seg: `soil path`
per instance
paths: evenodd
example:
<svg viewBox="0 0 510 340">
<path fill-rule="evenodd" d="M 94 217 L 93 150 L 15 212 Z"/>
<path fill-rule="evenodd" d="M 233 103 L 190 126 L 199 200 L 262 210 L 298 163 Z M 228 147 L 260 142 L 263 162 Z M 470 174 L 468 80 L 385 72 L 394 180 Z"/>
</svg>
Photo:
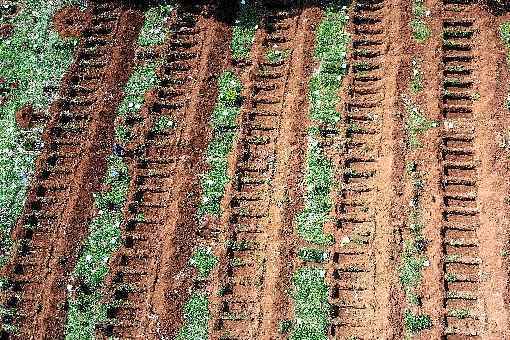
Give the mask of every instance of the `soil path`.
<svg viewBox="0 0 510 340">
<path fill-rule="evenodd" d="M 274 315 L 281 304 L 278 296 L 273 291 L 278 284 L 281 261 L 284 228 L 282 224 L 282 207 L 275 200 L 275 191 L 281 190 L 281 173 L 275 177 L 278 162 L 285 162 L 285 158 L 279 160 L 278 146 L 282 138 L 284 143 L 289 143 L 288 136 L 282 137 L 282 133 L 288 129 L 287 124 L 295 117 L 283 116 L 288 110 L 285 105 L 294 106 L 296 88 L 290 88 L 289 78 L 296 65 L 301 63 L 298 44 L 302 41 L 302 34 L 297 35 L 297 29 L 302 17 L 301 12 L 295 8 L 281 9 L 266 6 L 259 31 L 256 36 L 252 53 L 253 66 L 249 75 L 250 79 L 245 81 L 246 99 L 242 106 L 239 139 L 233 156 L 234 174 L 226 195 L 225 221 L 228 227 L 222 236 L 224 242 L 220 242 L 220 261 L 211 285 L 213 292 L 223 291 L 220 297 L 215 292 L 211 299 L 211 337 L 215 339 L 225 336 L 236 338 L 275 338 L 277 320 L 269 320 L 268 315 Z M 289 55 L 279 62 L 267 62 L 266 53 L 272 49 L 289 50 Z M 233 245 L 224 250 L 225 242 Z"/>
<path fill-rule="evenodd" d="M 433 244 L 440 244 L 442 257 L 438 264 L 442 271 L 442 301 L 433 317 L 439 316 L 433 334 L 453 339 L 470 336 L 477 338 L 504 338 L 508 328 L 508 312 L 504 303 L 504 292 L 497 287 L 506 287 L 507 275 L 500 253 L 503 249 L 507 224 L 503 223 L 505 188 L 502 179 L 494 169 L 501 169 L 504 162 L 497 162 L 498 149 L 494 129 L 498 123 L 494 118 L 499 109 L 493 106 L 497 84 L 498 55 L 490 52 L 500 48 L 497 41 L 497 29 L 488 13 L 473 2 L 458 3 L 443 1 L 439 13 L 440 27 L 441 51 L 440 69 L 442 94 L 438 94 L 440 121 L 437 152 L 441 174 L 440 198 L 441 226 L 439 237 L 432 240 Z"/>
<path fill-rule="evenodd" d="M 395 136 L 398 132 L 395 119 L 396 79 L 402 51 L 398 37 L 400 26 L 400 1 L 357 1 L 353 6 L 350 30 L 352 41 L 349 57 L 350 68 L 345 82 L 342 104 L 345 115 L 341 135 L 343 147 L 333 157 L 340 188 L 334 195 L 335 208 L 334 217 L 338 224 L 325 231 L 334 235 L 336 242 L 331 248 L 330 261 L 327 266 L 327 282 L 330 291 L 329 296 L 332 307 L 332 323 L 329 333 L 330 338 L 360 337 L 364 339 L 387 338 L 400 338 L 400 326 L 398 320 L 398 276 L 396 272 L 396 254 L 398 243 L 398 225 L 393 215 L 397 208 L 395 181 L 403 166 L 397 162 L 398 145 Z M 367 324 L 366 319 L 374 320 Z"/>
<path fill-rule="evenodd" d="M 93 209 L 92 194 L 99 186 L 105 167 L 104 157 L 109 153 L 116 100 L 129 71 L 129 63 L 133 56 L 131 46 L 141 22 L 139 15 L 116 3 L 91 3 L 89 11 L 93 19 L 85 29 L 76 53 L 75 61 L 63 80 L 60 93 L 61 99 L 54 103 L 50 109 L 52 117 L 44 132 L 45 146 L 36 164 L 35 182 L 30 189 L 24 211 L 13 233 L 13 238 L 17 243 L 10 261 L 4 269 L 3 274 L 8 280 L 9 286 L 3 297 L 4 307 L 15 308 L 16 314 L 12 322 L 18 329 L 16 337 L 24 339 L 51 339 L 63 338 L 65 319 L 66 283 L 77 259 L 81 243 L 87 232 L 87 222 Z"/>
</svg>

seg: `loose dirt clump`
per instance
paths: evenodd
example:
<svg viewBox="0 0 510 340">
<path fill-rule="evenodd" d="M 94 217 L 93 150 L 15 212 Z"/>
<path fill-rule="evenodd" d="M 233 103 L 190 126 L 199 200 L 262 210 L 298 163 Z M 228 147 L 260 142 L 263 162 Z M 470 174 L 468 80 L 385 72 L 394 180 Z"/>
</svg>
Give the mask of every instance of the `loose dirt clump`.
<svg viewBox="0 0 510 340">
<path fill-rule="evenodd" d="M 15 117 L 17 123 L 21 128 L 26 129 L 30 128 L 32 124 L 32 118 L 34 111 L 32 105 L 28 104 L 26 105 L 25 105 L 20 109 L 16 112 Z"/>
<path fill-rule="evenodd" d="M 66 38 L 74 37 L 76 38 L 80 36 L 83 30 L 87 26 L 91 19 L 90 13 L 82 11 L 76 6 L 69 6 L 61 9 L 57 11 L 53 19 L 53 23 L 56 31 L 58 32 L 61 37 Z"/>
<path fill-rule="evenodd" d="M 0 38 L 3 39 L 9 38 L 11 36 L 14 29 L 13 25 L 9 24 L 2 24 L 4 25 L 0 25 Z"/>
</svg>

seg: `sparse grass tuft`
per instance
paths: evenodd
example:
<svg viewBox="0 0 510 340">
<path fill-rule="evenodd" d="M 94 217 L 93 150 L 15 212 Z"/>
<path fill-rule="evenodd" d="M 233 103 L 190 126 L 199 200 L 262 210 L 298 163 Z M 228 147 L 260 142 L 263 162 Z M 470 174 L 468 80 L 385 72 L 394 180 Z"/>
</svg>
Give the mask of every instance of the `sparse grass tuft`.
<svg viewBox="0 0 510 340">
<path fill-rule="evenodd" d="M 510 21 L 507 21 L 501 24 L 499 29 L 501 38 L 508 49 L 510 49 Z"/>
<path fill-rule="evenodd" d="M 428 10 L 425 5 L 423 0 L 414 0 L 413 7 L 413 14 L 414 18 L 410 24 L 413 32 L 413 36 L 418 43 L 423 43 L 429 38 L 431 34 L 431 30 L 425 22 L 424 19 L 428 14 Z"/>
<path fill-rule="evenodd" d="M 272 64 L 277 64 L 283 62 L 289 56 L 291 51 L 289 50 L 281 50 L 269 49 L 266 54 L 266 61 Z"/>
<path fill-rule="evenodd" d="M 421 69 L 421 60 L 417 58 L 413 58 L 412 63 L 411 85 L 411 91 L 416 94 L 416 93 L 420 92 L 423 88 L 423 75 Z"/>
<path fill-rule="evenodd" d="M 406 124 L 406 128 L 408 140 L 408 144 L 411 149 L 415 149 L 421 147 L 421 142 L 418 136 L 431 128 L 437 127 L 437 122 L 428 119 L 419 109 L 412 99 L 405 95 L 402 95 L 407 114 Z"/>
<path fill-rule="evenodd" d="M 301 249 L 300 249 L 298 254 L 300 258 L 304 261 L 319 263 L 322 263 L 326 261 L 328 257 L 328 254 L 324 251 L 318 249 L 312 248 L 303 248 Z"/>
</svg>

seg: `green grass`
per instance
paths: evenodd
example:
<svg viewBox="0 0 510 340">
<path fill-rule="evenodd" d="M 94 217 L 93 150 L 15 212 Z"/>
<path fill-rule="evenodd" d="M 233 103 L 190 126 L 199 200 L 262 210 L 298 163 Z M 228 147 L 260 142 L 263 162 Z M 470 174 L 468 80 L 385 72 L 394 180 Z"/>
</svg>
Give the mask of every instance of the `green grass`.
<svg viewBox="0 0 510 340">
<path fill-rule="evenodd" d="M 328 253 L 321 250 L 313 248 L 303 248 L 299 250 L 298 255 L 303 261 L 319 263 L 323 263 L 324 262 L 328 259 Z"/>
<path fill-rule="evenodd" d="M 155 72 L 156 68 L 156 64 L 151 63 L 149 64 L 143 64 L 136 67 L 124 87 L 124 96 L 117 110 L 118 122 L 115 128 L 116 139 L 121 144 L 125 144 L 133 138 L 133 132 L 130 127 L 124 122 L 128 119 L 139 119 L 139 112 L 144 103 L 144 97 L 147 91 L 156 85 L 157 80 Z M 159 120 L 156 124 L 156 131 L 160 128 L 164 128 L 166 124 L 159 123 Z M 160 118 L 161 120 L 166 118 Z"/>
<path fill-rule="evenodd" d="M 431 34 L 431 30 L 428 26 L 424 20 L 425 15 L 426 17 L 427 8 L 425 7 L 424 0 L 414 0 L 413 7 L 413 15 L 414 19 L 412 20 L 410 24 L 413 32 L 413 36 L 418 43 L 423 43 L 429 38 Z"/>
<path fill-rule="evenodd" d="M 190 260 L 190 264 L 197 269 L 199 279 L 206 279 L 210 274 L 210 273 L 216 265 L 219 260 L 215 257 L 210 248 L 199 247 Z"/>
<path fill-rule="evenodd" d="M 266 59 L 269 63 L 273 64 L 277 64 L 283 62 L 289 56 L 290 52 L 290 50 L 279 50 L 271 49 L 266 52 Z"/>
<path fill-rule="evenodd" d="M 213 135 L 208 147 L 206 155 L 208 170 L 202 177 L 201 181 L 202 193 L 202 199 L 199 205 L 197 214 L 200 219 L 207 215 L 218 217 L 221 212 L 219 207 L 225 191 L 225 186 L 229 180 L 227 173 L 228 165 L 228 157 L 234 142 L 237 127 L 236 123 L 242 101 L 241 94 L 243 87 L 238 77 L 232 71 L 224 71 L 218 79 L 218 94 L 216 104 L 211 117 L 211 124 Z M 184 310 L 184 323 L 177 336 L 177 340 L 202 339 L 208 339 L 208 323 L 210 316 L 208 308 L 208 292 L 194 291 Z M 190 265 L 196 268 L 198 276 L 194 279 L 206 280 L 216 265 L 218 260 L 209 248 L 200 246 L 190 259 Z M 241 241 L 237 242 L 227 242 L 227 247 L 244 249 L 250 246 L 249 243 Z M 232 266 L 243 265 L 238 259 L 233 259 Z"/>
<path fill-rule="evenodd" d="M 34 170 L 34 162 L 42 147 L 40 139 L 42 127 L 25 130 L 18 126 L 15 120 L 15 112 L 26 105 L 31 105 L 35 111 L 46 112 L 56 93 L 63 75 L 71 63 L 74 49 L 77 43 L 76 39 L 61 39 L 53 29 L 51 24 L 54 13 L 64 5 L 79 4 L 79 1 L 48 1 L 32 0 L 26 2 L 17 16 L 7 21 L 15 27 L 11 37 L 0 40 L 0 76 L 10 88 L 8 100 L 0 108 L 0 254 L 0 267 L 4 264 L 9 254 L 11 244 L 10 232 L 22 210 L 26 199 L 26 192 Z"/>
<path fill-rule="evenodd" d="M 410 148 L 414 149 L 418 148 L 422 146 L 419 136 L 431 128 L 437 127 L 437 122 L 430 120 L 422 113 L 418 107 L 412 100 L 412 99 L 404 95 L 402 95 L 407 114 L 406 119 L 406 123 L 407 141 Z"/>
<path fill-rule="evenodd" d="M 414 334 L 426 329 L 430 328 L 432 325 L 430 316 L 421 314 L 416 315 L 407 309 L 404 314 L 404 323 L 407 330 Z"/>
<path fill-rule="evenodd" d="M 330 212 L 333 206 L 330 193 L 334 186 L 333 164 L 327 156 L 318 141 L 321 129 L 337 130 L 337 124 L 340 120 L 340 113 L 336 109 L 339 102 L 338 94 L 341 86 L 343 77 L 347 71 L 346 56 L 350 38 L 346 30 L 348 19 L 346 7 L 342 7 L 342 2 L 327 7 L 324 14 L 324 18 L 317 28 L 315 51 L 314 55 L 319 66 L 312 76 L 309 85 L 309 90 L 311 127 L 308 132 L 307 164 L 305 178 L 305 196 L 304 209 L 296 218 L 297 232 L 300 237 L 312 244 L 319 245 L 330 245 L 334 243 L 334 236 L 324 234 L 324 224 L 328 221 Z M 295 309 L 291 339 L 296 340 L 318 340 L 327 338 L 326 331 L 329 321 L 328 289 L 325 283 L 324 277 L 325 273 L 324 269 L 305 266 L 295 271 L 293 281 L 294 287 L 293 300 Z M 312 248 L 300 249 L 299 255 L 303 260 L 320 263 L 327 259 L 327 254 L 320 250 Z"/>
<path fill-rule="evenodd" d="M 501 38 L 508 49 L 510 49 L 510 21 L 506 21 L 500 25 L 499 30 Z"/>
<path fill-rule="evenodd" d="M 237 61 L 248 60 L 256 31 L 258 27 L 259 19 L 256 8 L 253 4 L 253 0 L 244 0 L 240 2 L 238 15 L 233 27 L 232 32 L 231 50 L 233 59 Z"/>
<path fill-rule="evenodd" d="M 220 215 L 220 204 L 224 194 L 225 186 L 229 180 L 227 173 L 228 161 L 228 156 L 232 148 L 236 133 L 236 123 L 237 117 L 240 111 L 242 84 L 236 75 L 230 71 L 225 71 L 219 78 L 218 82 L 219 92 L 216 105 L 212 114 L 212 119 L 213 137 L 208 146 L 207 153 L 207 162 L 209 169 L 202 177 L 201 181 L 202 193 L 202 200 L 198 208 L 199 217 L 208 214 L 215 216 Z"/>
<path fill-rule="evenodd" d="M 408 304 L 413 305 L 415 309 L 421 309 L 421 298 L 419 286 L 422 284 L 422 271 L 428 264 L 428 260 L 425 254 L 427 243 L 422 234 L 423 224 L 423 220 L 421 204 L 421 200 L 424 190 L 424 184 L 419 171 L 417 161 L 411 161 L 406 164 L 406 178 L 412 185 L 412 196 L 410 206 L 410 210 L 407 224 L 408 232 L 403 234 L 404 240 L 404 246 L 399 269 L 399 276 Z M 408 330 L 412 333 L 416 333 L 422 330 L 420 325 L 424 325 L 426 320 L 430 327 L 430 317 L 424 314 L 417 316 L 406 310 L 404 321 Z"/>
<path fill-rule="evenodd" d="M 302 267 L 294 274 L 293 281 L 293 295 L 296 320 L 289 339 L 296 340 L 327 340 L 326 331 L 329 321 L 329 311 L 330 307 L 328 303 L 328 289 L 325 283 L 324 277 L 325 273 L 324 269 L 309 267 Z"/>
<path fill-rule="evenodd" d="M 324 235 L 323 226 L 327 220 L 332 206 L 330 194 L 333 184 L 333 167 L 330 160 L 325 156 L 317 141 L 317 136 L 321 127 L 335 128 L 340 119 L 340 114 L 336 109 L 339 100 L 338 93 L 342 79 L 346 72 L 345 59 L 350 38 L 346 31 L 346 26 L 348 19 L 347 13 L 338 6 L 331 6 L 325 10 L 325 18 L 318 26 L 316 38 L 315 57 L 319 64 L 319 70 L 312 76 L 309 86 L 310 108 L 309 114 L 313 124 L 308 133 L 308 141 L 305 204 L 304 210 L 297 218 L 297 230 L 299 235 L 307 241 L 322 245 L 334 243 L 332 235 Z"/>
<path fill-rule="evenodd" d="M 159 45 L 163 43 L 167 34 L 169 30 L 166 22 L 173 9 L 173 5 L 167 4 L 169 5 L 161 5 L 153 7 L 149 9 L 145 12 L 144 23 L 138 37 L 138 46 L 152 46 Z"/>
<path fill-rule="evenodd" d="M 423 74 L 421 68 L 421 60 L 417 58 L 413 58 L 412 62 L 411 81 L 411 91 L 415 94 L 419 93 L 423 88 Z"/>
<path fill-rule="evenodd" d="M 112 253 L 116 250 L 120 243 L 120 225 L 123 219 L 123 215 L 121 209 L 126 201 L 126 197 L 130 178 L 127 166 L 122 159 L 117 156 L 111 155 L 109 159 L 108 172 L 103 184 L 110 189 L 95 194 L 95 203 L 98 213 L 92 220 L 89 226 L 89 234 L 73 274 L 76 280 L 82 284 L 78 287 L 72 287 L 77 290 L 77 298 L 69 300 L 70 309 L 68 313 L 66 332 L 66 339 L 94 339 L 94 326 L 105 317 L 105 307 L 100 304 L 101 297 L 99 290 L 108 272 L 108 261 Z"/>
<path fill-rule="evenodd" d="M 206 340 L 208 337 L 208 330 L 207 328 L 210 315 L 208 307 L 208 298 L 206 294 L 194 292 L 184 307 L 184 326 L 180 330 L 175 340 Z"/>
</svg>

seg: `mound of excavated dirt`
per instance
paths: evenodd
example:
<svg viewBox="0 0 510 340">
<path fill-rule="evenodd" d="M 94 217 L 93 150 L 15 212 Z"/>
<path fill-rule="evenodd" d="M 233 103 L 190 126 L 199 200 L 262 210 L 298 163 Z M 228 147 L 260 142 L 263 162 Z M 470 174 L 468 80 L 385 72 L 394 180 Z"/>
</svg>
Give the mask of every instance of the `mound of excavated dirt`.
<svg viewBox="0 0 510 340">
<path fill-rule="evenodd" d="M 79 37 L 81 33 L 91 19 L 90 14 L 86 12 L 82 11 L 76 6 L 69 6 L 63 8 L 56 13 L 53 20 L 53 23 L 57 32 L 58 32 L 61 37 Z"/>
</svg>

